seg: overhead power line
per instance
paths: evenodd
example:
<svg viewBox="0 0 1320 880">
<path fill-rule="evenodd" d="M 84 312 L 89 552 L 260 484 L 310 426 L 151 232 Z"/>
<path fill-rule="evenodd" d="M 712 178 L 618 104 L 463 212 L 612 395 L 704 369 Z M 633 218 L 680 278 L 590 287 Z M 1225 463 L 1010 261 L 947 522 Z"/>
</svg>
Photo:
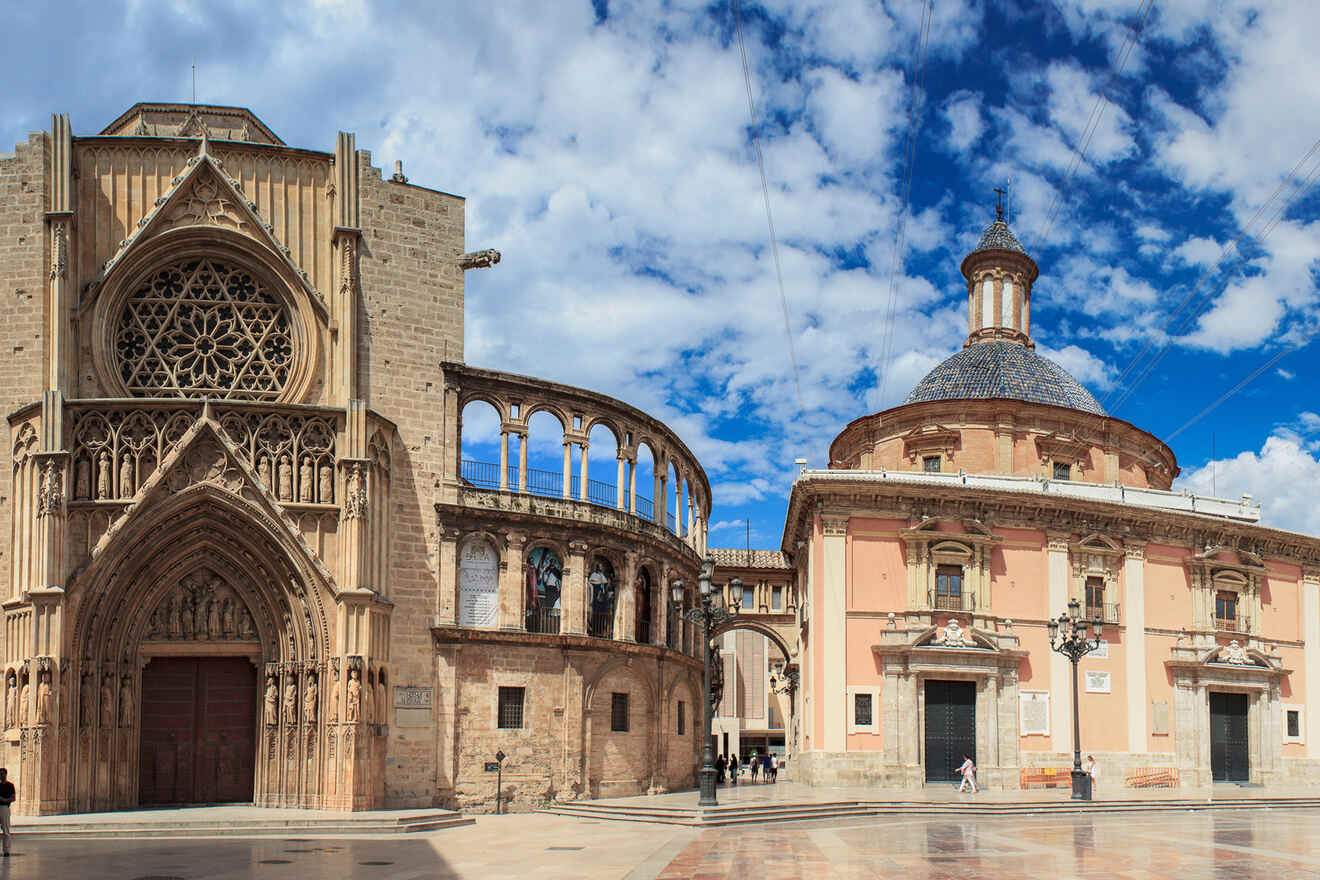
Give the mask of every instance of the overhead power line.
<svg viewBox="0 0 1320 880">
<path fill-rule="evenodd" d="M 758 134 L 758 120 L 752 85 L 750 67 L 744 41 L 739 5 L 739 0 L 732 0 L 732 5 L 749 110 L 751 139 L 759 173 L 772 253 L 785 329 L 788 353 L 792 367 L 799 413 L 805 418 L 805 409 L 799 370 L 785 288 L 775 226 L 772 212 L 765 165 Z"/>
<path fill-rule="evenodd" d="M 903 176 L 900 186 L 900 202 L 891 261 L 884 335 L 881 350 L 881 371 L 878 383 L 878 395 L 883 398 L 890 370 L 897 303 L 897 280 L 900 274 L 905 242 L 905 228 L 911 200 L 911 187 L 915 162 L 925 78 L 926 58 L 933 14 L 933 0 L 924 0 L 913 64 L 912 95 L 908 117 Z"/>
<path fill-rule="evenodd" d="M 1066 200 L 1074 178 L 1082 163 L 1103 117 L 1105 109 L 1109 103 L 1109 95 L 1122 72 L 1137 42 L 1156 0 L 1143 0 L 1136 19 L 1115 58 L 1109 77 L 1097 98 L 1081 135 L 1078 139 L 1062 182 L 1048 211 L 1043 229 L 1032 246 L 1038 253 L 1048 238 Z"/>
</svg>

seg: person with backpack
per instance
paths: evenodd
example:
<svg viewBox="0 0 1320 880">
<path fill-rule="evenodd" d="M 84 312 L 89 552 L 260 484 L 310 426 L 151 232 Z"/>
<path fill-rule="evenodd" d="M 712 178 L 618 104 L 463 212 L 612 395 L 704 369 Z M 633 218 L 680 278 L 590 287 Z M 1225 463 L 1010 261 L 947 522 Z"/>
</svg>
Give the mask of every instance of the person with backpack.
<svg viewBox="0 0 1320 880">
<path fill-rule="evenodd" d="M 754 752 L 749 762 L 749 768 L 752 782 L 757 782 L 761 763 L 759 754 Z"/>
</svg>

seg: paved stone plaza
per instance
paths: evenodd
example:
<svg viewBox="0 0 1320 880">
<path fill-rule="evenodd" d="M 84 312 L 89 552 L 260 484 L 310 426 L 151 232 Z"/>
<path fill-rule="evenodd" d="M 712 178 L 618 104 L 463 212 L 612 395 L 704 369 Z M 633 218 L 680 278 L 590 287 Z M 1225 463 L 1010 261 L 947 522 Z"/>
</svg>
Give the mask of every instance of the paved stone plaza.
<svg viewBox="0 0 1320 880">
<path fill-rule="evenodd" d="M 13 857 L 0 863 L 0 878 L 97 877 L 106 880 L 284 878 L 481 878 L 485 880 L 549 878 L 627 878 L 631 880 L 840 878 L 902 877 L 906 880 L 999 878 L 1138 878 L 1149 879 L 1320 877 L 1320 810 L 1222 810 L 1210 812 L 947 820 L 866 819 L 703 830 L 648 824 L 590 821 L 536 814 L 480 817 L 476 825 L 420 835 L 344 839 L 186 840 L 133 840 L 27 841 L 17 837 Z"/>
</svg>

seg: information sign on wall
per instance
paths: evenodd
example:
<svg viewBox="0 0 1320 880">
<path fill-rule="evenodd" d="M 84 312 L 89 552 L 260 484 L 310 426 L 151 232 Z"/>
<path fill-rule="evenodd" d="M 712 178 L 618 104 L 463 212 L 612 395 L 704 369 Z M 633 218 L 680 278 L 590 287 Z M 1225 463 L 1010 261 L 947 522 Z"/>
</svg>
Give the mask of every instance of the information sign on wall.
<svg viewBox="0 0 1320 880">
<path fill-rule="evenodd" d="M 1020 735 L 1050 735 L 1050 693 L 1045 691 L 1019 691 L 1020 713 Z"/>
<path fill-rule="evenodd" d="M 1111 674 L 1106 671 L 1087 671 L 1085 674 L 1085 691 L 1089 693 L 1111 693 Z"/>
</svg>

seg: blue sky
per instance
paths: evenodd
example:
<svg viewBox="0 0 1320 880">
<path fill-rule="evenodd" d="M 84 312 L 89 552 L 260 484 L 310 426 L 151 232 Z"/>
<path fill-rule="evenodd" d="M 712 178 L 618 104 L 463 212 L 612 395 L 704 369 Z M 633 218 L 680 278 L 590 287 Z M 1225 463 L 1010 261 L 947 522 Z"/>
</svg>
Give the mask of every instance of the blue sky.
<svg viewBox="0 0 1320 880">
<path fill-rule="evenodd" d="M 852 418 L 896 404 L 926 371 L 963 343 L 966 293 L 956 266 L 993 214 L 993 188 L 1013 179 L 1013 228 L 1042 268 L 1033 298 L 1033 332 L 1041 351 L 1067 367 L 1118 416 L 1166 438 L 1277 353 L 1301 343 L 1221 407 L 1172 439 L 1188 487 L 1210 491 L 1212 434 L 1218 494 L 1254 493 L 1270 524 L 1320 534 L 1309 487 L 1320 480 L 1320 409 L 1314 377 L 1320 197 L 1304 186 L 1320 161 L 1314 154 L 1275 196 L 1320 135 L 1320 62 L 1310 41 L 1320 29 L 1320 4 L 1231 0 L 1157 2 L 1051 225 L 1046 221 L 1093 108 L 1142 0 L 1062 0 L 1052 4 L 939 0 L 931 27 L 909 211 L 892 325 L 887 317 L 920 2 L 778 0 L 741 7 L 799 378 L 795 381 L 769 244 L 732 10 L 726 2 L 413 4 L 318 0 L 314 2 L 26 4 L 6 11 L 6 89 L 0 96 L 0 143 L 16 143 L 58 111 L 71 113 L 76 133 L 93 134 L 137 100 L 188 100 L 191 64 L 197 63 L 199 101 L 249 106 L 291 145 L 330 150 L 336 129 L 354 130 L 382 168 L 401 158 L 413 182 L 468 196 L 468 248 L 499 247 L 503 263 L 468 275 L 467 362 L 581 385 L 623 398 L 669 423 L 701 458 L 715 491 L 712 543 L 739 546 L 750 518 L 754 545 L 777 546 L 795 457 L 823 466 L 829 439 Z M 559 469 L 558 441 L 533 427 L 533 465 Z M 610 450 L 592 442 L 592 477 L 613 480 Z M 471 444 L 474 457 L 492 457 L 494 448 Z"/>
</svg>

